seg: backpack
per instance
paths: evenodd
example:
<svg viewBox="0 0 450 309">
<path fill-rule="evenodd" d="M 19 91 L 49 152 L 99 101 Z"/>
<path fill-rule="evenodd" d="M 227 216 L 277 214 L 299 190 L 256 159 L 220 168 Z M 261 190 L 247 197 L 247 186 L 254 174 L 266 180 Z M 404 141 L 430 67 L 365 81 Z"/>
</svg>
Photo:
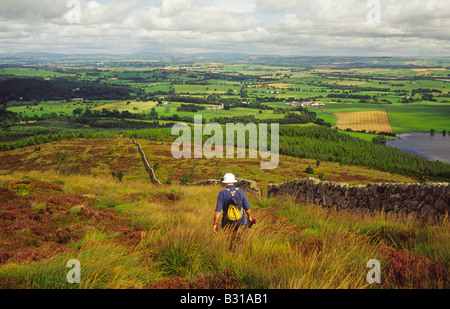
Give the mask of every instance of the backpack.
<svg viewBox="0 0 450 309">
<path fill-rule="evenodd" d="M 226 216 L 229 221 L 236 222 L 240 220 L 243 216 L 243 214 L 240 206 L 241 202 L 237 196 L 235 196 L 236 191 L 237 193 L 238 188 L 237 188 L 233 191 L 227 188 L 226 190 L 230 192 L 232 196 L 230 201 Z"/>
</svg>

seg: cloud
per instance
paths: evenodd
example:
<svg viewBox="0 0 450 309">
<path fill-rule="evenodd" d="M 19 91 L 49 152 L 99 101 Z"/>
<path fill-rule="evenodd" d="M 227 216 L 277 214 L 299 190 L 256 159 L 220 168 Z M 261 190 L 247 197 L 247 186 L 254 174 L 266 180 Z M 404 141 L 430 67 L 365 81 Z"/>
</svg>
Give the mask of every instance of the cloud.
<svg viewBox="0 0 450 309">
<path fill-rule="evenodd" d="M 268 0 L 258 0 L 256 4 L 256 8 L 261 11 L 270 13 L 289 12 L 294 11 L 298 11 L 301 5 L 301 1 L 291 0 L 280 1 Z"/>
<path fill-rule="evenodd" d="M 189 9 L 177 11 L 177 13 L 168 17 L 163 13 L 163 9 L 150 7 L 139 14 L 139 23 L 144 29 L 153 30 L 178 31 L 196 31 L 204 33 L 215 32 L 228 32 L 243 31 L 256 26 L 259 22 L 258 18 L 238 13 L 234 13 L 221 11 L 214 7 L 196 7 Z"/>
<path fill-rule="evenodd" d="M 44 0 L 37 1 L 31 0 L 16 0 L 14 1 L 2 1 L 0 13 L 0 19 L 7 20 L 40 22 L 45 21 L 52 20 L 56 18 L 61 17 L 64 13 L 66 9 L 66 1 L 60 1 Z"/>
<path fill-rule="evenodd" d="M 191 10 L 191 9 L 195 8 L 197 4 L 200 1 L 196 0 L 162 0 L 157 2 L 157 3 L 161 3 L 161 8 L 160 12 L 161 16 L 166 17 L 172 17 L 177 15 L 185 11 Z"/>
<path fill-rule="evenodd" d="M 80 24 L 70 24 L 67 18 L 71 8 L 67 6 L 68 0 L 17 0 L 13 1 L 3 1 L 0 13 L 0 44 L 2 52 L 34 50 L 65 52 L 134 52 L 150 50 L 190 52 L 209 51 L 291 55 L 395 55 L 450 56 L 450 1 L 444 0 L 380 0 L 381 23 L 368 23 L 367 16 L 371 8 L 366 0 L 283 0 L 80 0 Z"/>
</svg>

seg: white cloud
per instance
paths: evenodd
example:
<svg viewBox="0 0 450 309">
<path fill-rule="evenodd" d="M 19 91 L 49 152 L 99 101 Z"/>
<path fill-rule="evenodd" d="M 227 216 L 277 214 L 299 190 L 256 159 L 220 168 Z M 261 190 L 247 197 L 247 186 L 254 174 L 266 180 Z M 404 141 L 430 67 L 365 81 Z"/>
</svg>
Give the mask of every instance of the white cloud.
<svg viewBox="0 0 450 309">
<path fill-rule="evenodd" d="M 95 52 L 130 52 L 146 50 L 243 52 L 247 53 L 297 55 L 339 54 L 344 55 L 436 55 L 450 56 L 450 1 L 444 0 L 381 0 L 381 24 L 371 24 L 367 22 L 368 9 L 366 0 L 348 0 L 344 1 L 328 0 L 189 0 L 79 0 L 81 5 L 81 24 L 70 24 L 67 20 L 67 0 L 25 0 L 7 1 L 3 0 L 0 15 L 0 44 L 2 52 L 28 50 L 32 48 L 38 50 L 68 52 L 79 50 Z"/>
<path fill-rule="evenodd" d="M 0 19 L 9 20 L 34 21 L 38 21 L 51 20 L 55 18 L 61 17 L 66 9 L 66 0 L 42 0 L 38 1 L 30 0 L 18 0 L 12 1 L 2 0 L 0 14 Z"/>
<path fill-rule="evenodd" d="M 197 0 L 161 0 L 161 16 L 166 17 L 170 17 L 175 16 L 183 12 L 194 8 L 198 2 Z"/>
<path fill-rule="evenodd" d="M 195 31 L 207 33 L 210 32 L 227 32 L 244 31 L 250 28 L 257 26 L 261 21 L 254 16 L 245 14 L 222 11 L 215 7 L 209 6 L 204 7 L 200 6 L 193 6 L 191 2 L 190 5 L 181 10 L 170 10 L 171 14 L 164 13 L 164 8 L 150 7 L 142 11 L 139 15 L 139 21 L 143 28 L 150 30 L 190 31 Z"/>
</svg>

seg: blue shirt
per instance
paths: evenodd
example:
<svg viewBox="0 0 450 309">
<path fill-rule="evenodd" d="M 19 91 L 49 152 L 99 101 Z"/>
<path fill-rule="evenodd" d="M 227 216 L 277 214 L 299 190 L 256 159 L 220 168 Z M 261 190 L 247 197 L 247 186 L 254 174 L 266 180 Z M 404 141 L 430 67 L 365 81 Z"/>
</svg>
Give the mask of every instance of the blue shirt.
<svg viewBox="0 0 450 309">
<path fill-rule="evenodd" d="M 231 194 L 228 190 L 224 189 L 225 190 L 220 191 L 217 199 L 216 209 L 215 212 L 219 212 L 223 210 L 224 210 L 225 213 L 228 209 L 229 203 L 231 199 L 232 195 Z M 250 205 L 247 199 L 243 190 L 240 189 L 236 191 L 235 196 L 238 197 L 241 202 L 241 207 L 242 207 L 246 210 L 250 209 Z M 243 215 L 243 216 L 239 223 L 242 224 L 246 224 L 247 220 L 245 215 Z M 231 190 L 232 191 L 236 189 L 237 188 L 233 185 L 228 185 L 226 188 Z"/>
</svg>

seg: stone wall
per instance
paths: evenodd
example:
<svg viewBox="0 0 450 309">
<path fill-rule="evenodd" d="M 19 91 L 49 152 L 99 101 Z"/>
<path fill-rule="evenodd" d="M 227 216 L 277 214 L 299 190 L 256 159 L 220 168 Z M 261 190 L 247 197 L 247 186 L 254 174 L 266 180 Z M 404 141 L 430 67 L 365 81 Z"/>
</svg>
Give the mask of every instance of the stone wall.
<svg viewBox="0 0 450 309">
<path fill-rule="evenodd" d="M 237 182 L 238 181 L 235 185 L 239 188 L 245 191 L 255 192 L 259 193 L 260 191 L 255 181 L 246 179 L 236 178 Z M 191 185 L 197 186 L 214 185 L 218 185 L 223 186 L 221 180 L 215 179 L 209 179 L 207 180 L 201 181 L 196 183 L 188 184 Z"/>
<path fill-rule="evenodd" d="M 136 142 L 137 141 L 133 138 L 132 137 L 132 142 L 137 146 L 138 150 L 145 168 L 153 184 L 157 185 L 161 185 L 161 183 L 156 177 L 153 168 L 151 168 L 146 158 L 146 156 L 140 144 Z"/>
<path fill-rule="evenodd" d="M 312 178 L 294 180 L 280 184 L 269 184 L 267 189 L 268 196 L 273 197 L 287 194 L 294 196 L 298 201 L 309 202 L 332 208 L 353 210 L 357 212 L 368 212 L 372 213 L 382 210 L 388 213 L 397 213 L 424 219 L 428 221 L 438 220 L 442 220 L 449 211 L 450 197 L 450 188 L 448 183 L 376 183 L 365 185 L 351 185 L 344 183 L 337 183 L 322 181 Z"/>
</svg>

